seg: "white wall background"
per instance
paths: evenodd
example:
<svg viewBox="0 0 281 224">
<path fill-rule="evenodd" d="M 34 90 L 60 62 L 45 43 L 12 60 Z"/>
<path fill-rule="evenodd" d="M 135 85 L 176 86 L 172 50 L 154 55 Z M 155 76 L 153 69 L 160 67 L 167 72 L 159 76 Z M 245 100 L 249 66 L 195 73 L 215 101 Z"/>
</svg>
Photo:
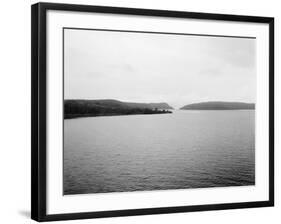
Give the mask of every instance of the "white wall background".
<svg viewBox="0 0 281 224">
<path fill-rule="evenodd" d="M 0 13 L 0 60 L 0 106 L 0 178 L 0 223 L 36 223 L 29 218 L 30 212 L 30 6 L 37 1 L 10 0 L 1 2 Z M 69 3 L 147 8 L 217 13 L 268 16 L 275 17 L 275 63 L 275 111 L 276 115 L 275 132 L 276 192 L 276 206 L 272 208 L 261 208 L 203 212 L 128 217 L 70 221 L 61 223 L 97 223 L 102 224 L 113 223 L 188 223 L 246 223 L 280 223 L 281 201 L 279 188 L 281 187 L 281 161 L 280 157 L 281 137 L 280 129 L 281 125 L 280 115 L 281 111 L 281 80 L 279 75 L 280 67 L 278 63 L 280 59 L 280 33 L 281 28 L 280 21 L 281 17 L 280 10 L 281 3 L 277 0 L 258 0 L 254 1 L 248 0 L 163 0 L 72 0 L 66 1 L 62 0 L 58 2 Z"/>
</svg>

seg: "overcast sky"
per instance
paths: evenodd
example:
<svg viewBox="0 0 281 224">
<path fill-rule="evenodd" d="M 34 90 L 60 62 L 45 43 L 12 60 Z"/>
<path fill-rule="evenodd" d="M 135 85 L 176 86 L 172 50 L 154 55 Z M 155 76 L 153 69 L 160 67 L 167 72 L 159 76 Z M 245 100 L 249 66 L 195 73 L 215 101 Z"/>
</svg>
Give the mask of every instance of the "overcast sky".
<svg viewBox="0 0 281 224">
<path fill-rule="evenodd" d="M 65 29 L 64 54 L 65 59 L 64 70 L 64 83 L 65 99 L 114 99 L 133 102 L 166 102 L 176 108 L 181 107 L 187 104 L 205 101 L 230 101 L 255 102 L 256 88 L 256 39 L 217 37 L 137 33 L 84 30 L 75 30 Z"/>
</svg>

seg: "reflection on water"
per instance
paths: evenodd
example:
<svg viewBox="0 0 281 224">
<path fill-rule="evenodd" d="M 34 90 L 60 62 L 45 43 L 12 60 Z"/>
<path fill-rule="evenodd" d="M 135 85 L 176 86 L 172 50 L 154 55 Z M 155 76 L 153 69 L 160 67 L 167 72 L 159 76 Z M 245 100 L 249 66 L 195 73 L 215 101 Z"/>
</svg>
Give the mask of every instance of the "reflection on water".
<svg viewBox="0 0 281 224">
<path fill-rule="evenodd" d="M 111 192 L 138 191 L 214 187 L 250 185 L 255 184 L 255 118 L 254 111 L 174 111 L 174 114 L 140 115 L 80 118 L 65 120 L 64 125 L 64 194 L 100 193 Z"/>
</svg>

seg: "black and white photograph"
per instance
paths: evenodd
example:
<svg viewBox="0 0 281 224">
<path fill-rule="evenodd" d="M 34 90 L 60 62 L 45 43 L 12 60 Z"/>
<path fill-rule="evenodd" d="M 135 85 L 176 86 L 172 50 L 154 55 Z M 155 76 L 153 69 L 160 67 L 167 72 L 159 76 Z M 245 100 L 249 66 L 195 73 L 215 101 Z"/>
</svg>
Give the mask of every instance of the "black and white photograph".
<svg viewBox="0 0 281 224">
<path fill-rule="evenodd" d="M 250 186 L 255 185 L 255 111 L 257 86 L 256 55 L 256 37 L 206 35 L 191 33 L 168 33 L 136 31 L 69 28 L 63 28 L 63 101 L 64 105 L 63 118 L 63 194 L 67 195 L 146 191 L 155 191 L 189 189 Z"/>
<path fill-rule="evenodd" d="M 50 221 L 129 216 L 250 208 L 274 206 L 274 18 L 261 16 L 184 11 L 173 10 L 173 7 L 158 9 L 89 5 L 44 3 L 32 4 L 31 47 L 31 218 L 37 221 Z"/>
</svg>

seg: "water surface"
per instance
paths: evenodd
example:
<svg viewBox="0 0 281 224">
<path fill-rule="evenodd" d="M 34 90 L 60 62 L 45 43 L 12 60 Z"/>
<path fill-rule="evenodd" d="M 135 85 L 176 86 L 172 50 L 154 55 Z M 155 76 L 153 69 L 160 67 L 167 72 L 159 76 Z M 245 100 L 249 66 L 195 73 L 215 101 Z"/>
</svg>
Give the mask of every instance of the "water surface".
<svg viewBox="0 0 281 224">
<path fill-rule="evenodd" d="M 229 111 L 175 111 L 171 114 L 138 115 L 120 116 L 93 117 L 64 120 L 64 194 L 74 194 L 139 191 L 195 188 L 253 185 L 255 181 L 255 121 L 254 110 L 233 110 Z"/>
</svg>

